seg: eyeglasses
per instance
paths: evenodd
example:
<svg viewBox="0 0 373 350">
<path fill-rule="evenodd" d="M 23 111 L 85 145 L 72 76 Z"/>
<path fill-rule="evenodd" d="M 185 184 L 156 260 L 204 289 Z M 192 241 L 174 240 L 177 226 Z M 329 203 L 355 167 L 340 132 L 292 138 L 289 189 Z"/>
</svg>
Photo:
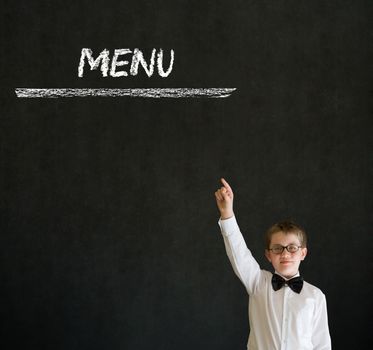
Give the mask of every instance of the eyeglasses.
<svg viewBox="0 0 373 350">
<path fill-rule="evenodd" d="M 272 248 L 268 248 L 275 254 L 282 254 L 285 248 L 289 253 L 295 253 L 301 248 L 303 247 L 299 246 L 298 246 L 294 244 L 291 244 L 287 246 L 278 245 L 274 245 Z"/>
</svg>

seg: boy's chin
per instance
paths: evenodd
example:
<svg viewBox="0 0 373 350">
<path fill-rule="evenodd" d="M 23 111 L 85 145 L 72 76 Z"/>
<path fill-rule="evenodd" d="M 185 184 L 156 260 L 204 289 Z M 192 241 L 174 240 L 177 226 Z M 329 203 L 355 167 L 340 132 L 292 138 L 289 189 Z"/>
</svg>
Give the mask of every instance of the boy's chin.
<svg viewBox="0 0 373 350">
<path fill-rule="evenodd" d="M 283 276 L 287 278 L 291 278 L 292 277 L 298 273 L 298 265 L 297 267 L 293 266 L 280 266 L 275 270 Z"/>
</svg>

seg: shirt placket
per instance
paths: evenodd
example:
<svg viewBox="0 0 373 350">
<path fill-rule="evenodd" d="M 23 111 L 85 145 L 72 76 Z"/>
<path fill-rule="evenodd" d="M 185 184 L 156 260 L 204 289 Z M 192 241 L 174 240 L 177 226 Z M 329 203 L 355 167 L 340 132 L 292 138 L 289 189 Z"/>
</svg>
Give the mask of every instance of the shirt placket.
<svg viewBox="0 0 373 350">
<path fill-rule="evenodd" d="M 288 333 L 289 335 L 288 328 L 289 321 L 288 318 L 288 301 L 289 297 L 290 289 L 286 284 L 284 288 L 283 310 L 282 320 L 281 335 L 281 350 L 285 350 L 287 349 L 288 341 Z"/>
</svg>

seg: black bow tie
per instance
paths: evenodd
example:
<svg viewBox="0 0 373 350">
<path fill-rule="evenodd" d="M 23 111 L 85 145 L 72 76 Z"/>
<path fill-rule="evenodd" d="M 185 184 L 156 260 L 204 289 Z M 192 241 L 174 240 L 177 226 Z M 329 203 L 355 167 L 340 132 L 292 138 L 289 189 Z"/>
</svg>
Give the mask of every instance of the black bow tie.
<svg viewBox="0 0 373 350">
<path fill-rule="evenodd" d="M 295 292 L 299 294 L 301 292 L 303 285 L 303 279 L 301 276 L 295 277 L 287 281 L 283 278 L 277 274 L 273 274 L 272 279 L 272 286 L 275 291 L 279 290 L 280 289 L 286 284 Z"/>
</svg>

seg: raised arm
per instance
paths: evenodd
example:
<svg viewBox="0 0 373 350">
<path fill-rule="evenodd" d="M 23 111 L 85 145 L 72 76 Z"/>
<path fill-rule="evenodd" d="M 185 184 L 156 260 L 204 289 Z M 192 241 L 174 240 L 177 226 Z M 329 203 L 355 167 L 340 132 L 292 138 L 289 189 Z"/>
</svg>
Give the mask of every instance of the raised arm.
<svg viewBox="0 0 373 350">
<path fill-rule="evenodd" d="M 249 294 L 253 293 L 258 285 L 260 276 L 260 268 L 258 264 L 247 247 L 236 220 L 233 210 L 233 202 L 234 196 L 233 191 L 228 182 L 221 178 L 222 185 L 224 185 L 215 192 L 216 202 L 221 216 L 219 221 L 219 225 L 222 233 L 227 254 L 233 268 L 233 269 L 246 288 Z"/>
</svg>

